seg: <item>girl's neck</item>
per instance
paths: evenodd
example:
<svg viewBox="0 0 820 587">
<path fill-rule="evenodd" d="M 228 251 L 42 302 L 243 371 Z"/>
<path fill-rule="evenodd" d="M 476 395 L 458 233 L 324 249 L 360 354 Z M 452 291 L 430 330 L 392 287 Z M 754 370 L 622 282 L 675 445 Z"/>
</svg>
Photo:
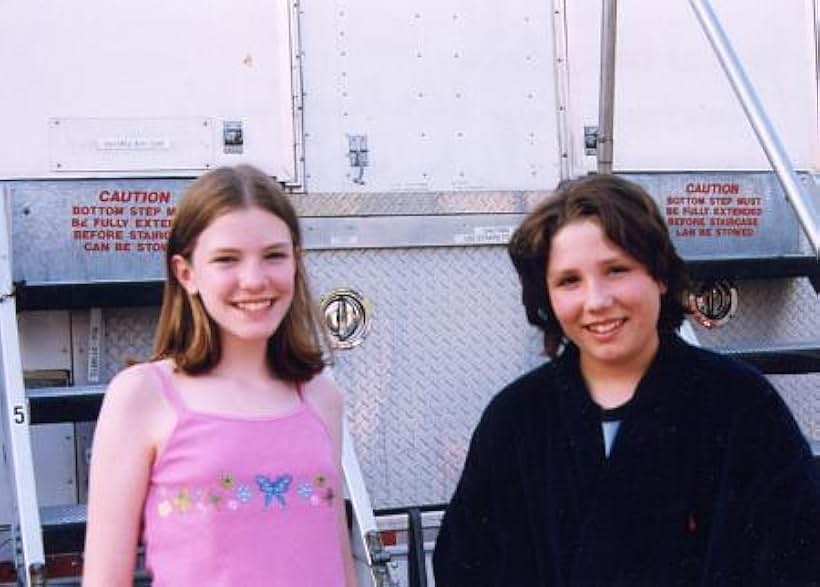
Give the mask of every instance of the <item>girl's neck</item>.
<svg viewBox="0 0 820 587">
<path fill-rule="evenodd" d="M 257 377 L 267 379 L 273 376 L 267 360 L 267 341 L 260 342 L 256 341 L 235 341 L 223 339 L 220 361 L 213 369 L 213 373 L 232 378 L 246 379 Z"/>
</svg>

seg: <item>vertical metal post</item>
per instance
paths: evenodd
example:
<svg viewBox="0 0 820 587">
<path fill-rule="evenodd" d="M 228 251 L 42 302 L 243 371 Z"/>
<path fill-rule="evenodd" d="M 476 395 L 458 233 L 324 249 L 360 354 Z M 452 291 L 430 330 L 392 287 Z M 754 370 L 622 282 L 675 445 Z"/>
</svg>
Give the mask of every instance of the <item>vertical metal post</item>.
<svg viewBox="0 0 820 587">
<path fill-rule="evenodd" d="M 426 555 L 424 548 L 424 536 L 421 512 L 419 508 L 414 507 L 408 509 L 407 513 L 408 517 L 408 552 L 407 556 L 408 574 L 408 587 L 427 587 Z"/>
<path fill-rule="evenodd" d="M 357 457 L 354 450 L 346 420 L 343 424 L 343 444 L 342 461 L 344 477 L 354 515 L 354 538 L 353 542 L 354 558 L 365 563 L 368 568 L 368 578 L 373 587 L 395 587 L 398 583 L 390 555 L 384 548 L 378 529 Z"/>
<path fill-rule="evenodd" d="M 608 174 L 612 172 L 613 162 L 614 101 L 615 87 L 615 72 L 617 25 L 617 0 L 602 0 L 600 79 L 599 88 L 598 145 L 597 153 L 598 165 L 598 172 L 602 174 Z"/>
<path fill-rule="evenodd" d="M 817 90 L 817 122 L 816 120 L 817 125 L 815 129 L 817 136 L 820 136 L 820 0 L 814 0 L 813 5 L 813 12 L 815 24 L 815 71 Z M 816 156 L 820 157 L 820 153 Z"/>
<path fill-rule="evenodd" d="M 15 541 L 15 555 L 19 583 L 27 587 L 39 584 L 44 580 L 45 561 L 29 431 L 30 417 L 23 380 L 12 274 L 10 220 L 10 195 L 4 194 L 0 208 L 0 366 L 2 373 L 0 400 L 3 416 L 4 440 L 9 471 L 9 479 L 13 493 L 15 518 L 12 522 Z"/>
<path fill-rule="evenodd" d="M 558 137 L 560 160 L 560 178 L 563 180 L 571 178 L 574 168 L 574 146 L 572 141 L 570 107 L 569 76 L 566 21 L 566 0 L 552 0 L 553 30 L 553 43 L 558 116 Z"/>
<path fill-rule="evenodd" d="M 791 165 L 790 159 L 785 150 L 742 66 L 728 38 L 722 28 L 708 0 L 689 0 L 691 5 L 735 92 L 757 137 L 767 156 L 813 248 L 815 256 L 820 260 L 820 213 L 813 201 L 815 194 L 804 188 Z M 813 181 L 809 184 L 816 191 Z"/>
</svg>

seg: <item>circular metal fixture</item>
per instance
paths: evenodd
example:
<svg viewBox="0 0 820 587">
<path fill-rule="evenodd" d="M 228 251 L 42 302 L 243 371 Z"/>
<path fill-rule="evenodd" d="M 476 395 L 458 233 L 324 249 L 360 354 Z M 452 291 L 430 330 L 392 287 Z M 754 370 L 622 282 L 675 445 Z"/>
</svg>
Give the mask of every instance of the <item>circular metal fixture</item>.
<svg viewBox="0 0 820 587">
<path fill-rule="evenodd" d="M 689 305 L 694 319 L 701 325 L 710 329 L 724 325 L 735 315 L 738 303 L 738 295 L 736 287 L 730 281 L 722 280 L 695 284 L 689 296 Z"/>
<path fill-rule="evenodd" d="M 338 288 L 320 297 L 320 308 L 329 332 L 332 346 L 337 349 L 349 349 L 359 345 L 367 335 L 370 325 L 369 314 L 371 310 L 371 306 L 367 300 L 356 291 L 348 288 Z"/>
</svg>

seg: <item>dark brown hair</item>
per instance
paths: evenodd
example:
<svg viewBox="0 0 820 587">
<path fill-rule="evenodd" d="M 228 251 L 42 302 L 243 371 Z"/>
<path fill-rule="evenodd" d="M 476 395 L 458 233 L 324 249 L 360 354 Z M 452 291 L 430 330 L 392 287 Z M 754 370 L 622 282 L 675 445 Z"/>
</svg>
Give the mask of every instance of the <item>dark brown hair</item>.
<svg viewBox="0 0 820 587">
<path fill-rule="evenodd" d="M 665 223 L 655 202 L 641 186 L 616 176 L 608 175 L 592 175 L 580 179 L 562 182 L 553 194 L 535 208 L 527 217 L 513 235 L 507 249 L 522 282 L 522 298 L 528 321 L 543 330 L 545 353 L 552 358 L 556 355 L 563 339 L 564 334 L 550 304 L 546 282 L 547 262 L 553 237 L 564 226 L 579 219 L 594 218 L 600 225 L 607 238 L 640 262 L 654 279 L 665 284 L 667 291 L 662 295 L 657 329 L 662 333 L 674 331 L 680 326 L 687 310 L 684 299 L 689 284 L 685 264 L 675 250 Z"/>
<path fill-rule="evenodd" d="M 176 278 L 172 266 L 172 258 L 179 254 L 190 262 L 198 237 L 216 218 L 231 211 L 256 207 L 275 215 L 288 226 L 292 240 L 296 267 L 293 299 L 290 307 L 276 331 L 268 341 L 267 359 L 272 372 L 286 381 L 306 382 L 325 367 L 325 361 L 322 349 L 324 335 L 310 296 L 301 253 L 301 236 L 296 213 L 279 185 L 259 170 L 246 164 L 233 167 L 223 167 L 204 174 L 190 185 L 177 208 L 168 238 L 165 261 L 167 275 L 159 321 L 156 332 L 152 360 L 172 358 L 180 369 L 189 374 L 208 372 L 221 358 L 221 341 L 218 327 L 206 311 L 198 295 L 189 295 Z"/>
</svg>

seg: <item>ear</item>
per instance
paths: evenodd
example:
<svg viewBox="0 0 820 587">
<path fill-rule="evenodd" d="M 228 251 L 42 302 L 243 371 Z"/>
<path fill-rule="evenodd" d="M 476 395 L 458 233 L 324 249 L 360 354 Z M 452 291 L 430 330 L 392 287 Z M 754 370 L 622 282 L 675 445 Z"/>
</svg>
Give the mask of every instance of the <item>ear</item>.
<svg viewBox="0 0 820 587">
<path fill-rule="evenodd" d="M 174 275 L 177 280 L 187 292 L 188 294 L 193 295 L 197 294 L 197 288 L 194 279 L 194 274 L 193 269 L 187 259 L 185 259 L 182 255 L 176 254 L 171 258 L 171 265 Z"/>
<path fill-rule="evenodd" d="M 668 289 L 668 288 L 667 284 L 663 281 L 658 280 L 657 282 L 660 292 L 661 295 L 665 295 L 667 293 Z"/>
</svg>

